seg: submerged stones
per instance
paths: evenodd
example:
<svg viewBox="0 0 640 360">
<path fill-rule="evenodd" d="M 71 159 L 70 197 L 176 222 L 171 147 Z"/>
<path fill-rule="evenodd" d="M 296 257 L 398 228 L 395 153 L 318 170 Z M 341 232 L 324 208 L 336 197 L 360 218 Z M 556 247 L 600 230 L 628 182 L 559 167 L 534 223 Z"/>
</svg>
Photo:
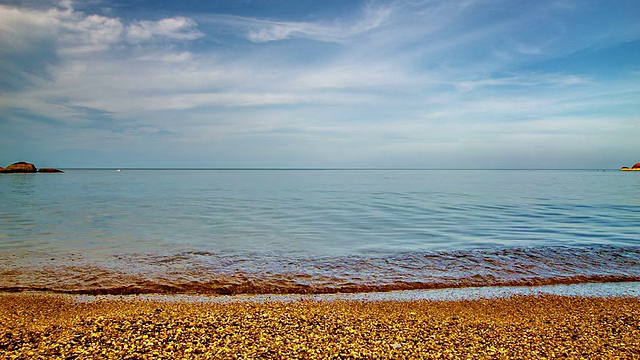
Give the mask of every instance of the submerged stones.
<svg viewBox="0 0 640 360">
<path fill-rule="evenodd" d="M 38 172 L 45 173 L 62 173 L 63 171 L 58 169 L 52 168 L 42 168 L 38 170 L 34 164 L 26 162 L 17 162 L 10 165 L 5 168 L 0 167 L 0 173 L 34 173 Z"/>
</svg>

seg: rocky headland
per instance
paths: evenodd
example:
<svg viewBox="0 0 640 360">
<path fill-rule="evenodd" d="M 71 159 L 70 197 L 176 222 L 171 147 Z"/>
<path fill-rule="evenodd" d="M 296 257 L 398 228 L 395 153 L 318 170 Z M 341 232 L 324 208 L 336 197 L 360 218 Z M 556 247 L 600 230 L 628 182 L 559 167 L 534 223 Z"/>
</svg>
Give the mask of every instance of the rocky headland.
<svg viewBox="0 0 640 360">
<path fill-rule="evenodd" d="M 34 164 L 26 162 L 17 162 L 5 167 L 7 168 L 0 167 L 0 173 L 38 173 L 36 172 L 45 173 L 62 173 L 63 171 L 58 169 L 52 168 L 42 168 L 38 169 Z"/>
</svg>

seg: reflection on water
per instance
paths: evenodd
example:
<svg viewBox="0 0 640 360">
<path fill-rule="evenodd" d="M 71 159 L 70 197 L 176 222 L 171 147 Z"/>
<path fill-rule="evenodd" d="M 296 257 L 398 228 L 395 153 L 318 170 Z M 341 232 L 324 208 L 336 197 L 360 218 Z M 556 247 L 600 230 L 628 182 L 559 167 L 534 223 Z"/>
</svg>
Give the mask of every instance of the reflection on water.
<svg viewBox="0 0 640 360">
<path fill-rule="evenodd" d="M 3 184 L 4 191 L 10 191 L 14 193 L 18 196 L 30 196 L 34 194 L 36 184 L 35 183 L 37 174 L 29 173 L 12 173 L 8 174 L 0 174 L 0 184 Z"/>
</svg>

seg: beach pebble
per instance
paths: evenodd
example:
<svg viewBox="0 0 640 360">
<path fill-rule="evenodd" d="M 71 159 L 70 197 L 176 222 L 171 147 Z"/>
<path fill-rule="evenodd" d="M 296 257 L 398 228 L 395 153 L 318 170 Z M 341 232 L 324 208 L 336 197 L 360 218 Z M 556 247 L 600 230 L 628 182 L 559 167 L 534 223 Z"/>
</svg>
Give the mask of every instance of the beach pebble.
<svg viewBox="0 0 640 360">
<path fill-rule="evenodd" d="M 326 301 L 201 303 L 191 302 L 166 302 L 142 300 L 111 300 L 83 303 L 75 302 L 72 297 L 0 293 L 0 358 L 202 358 L 338 358 L 342 359 L 471 358 L 640 358 L 640 303 L 637 298 L 589 298 L 550 296 L 516 296 L 508 298 L 452 301 Z"/>
</svg>

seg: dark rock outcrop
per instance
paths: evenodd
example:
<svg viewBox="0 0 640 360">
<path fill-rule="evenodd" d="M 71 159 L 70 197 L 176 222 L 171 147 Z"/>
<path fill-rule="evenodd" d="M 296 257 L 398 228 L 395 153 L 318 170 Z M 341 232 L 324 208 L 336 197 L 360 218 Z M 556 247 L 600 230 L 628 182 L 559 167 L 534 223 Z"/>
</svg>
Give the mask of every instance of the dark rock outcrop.
<svg viewBox="0 0 640 360">
<path fill-rule="evenodd" d="M 34 173 L 38 172 L 43 173 L 62 173 L 63 171 L 53 168 L 45 168 L 37 169 L 35 165 L 27 162 L 17 162 L 10 165 L 5 168 L 0 167 L 0 173 Z"/>
<path fill-rule="evenodd" d="M 37 169 L 34 164 L 29 163 L 25 162 L 17 162 L 10 165 L 3 170 L 4 172 L 17 173 L 33 173 L 37 172 Z"/>
<path fill-rule="evenodd" d="M 58 169 L 52 168 L 41 168 L 37 170 L 39 171 L 37 172 L 42 173 L 63 173 L 63 171 Z"/>
<path fill-rule="evenodd" d="M 627 171 L 632 172 L 630 171 L 636 172 L 640 172 L 640 162 L 635 164 L 630 168 L 625 166 L 624 166 L 620 168 L 620 171 Z"/>
</svg>

